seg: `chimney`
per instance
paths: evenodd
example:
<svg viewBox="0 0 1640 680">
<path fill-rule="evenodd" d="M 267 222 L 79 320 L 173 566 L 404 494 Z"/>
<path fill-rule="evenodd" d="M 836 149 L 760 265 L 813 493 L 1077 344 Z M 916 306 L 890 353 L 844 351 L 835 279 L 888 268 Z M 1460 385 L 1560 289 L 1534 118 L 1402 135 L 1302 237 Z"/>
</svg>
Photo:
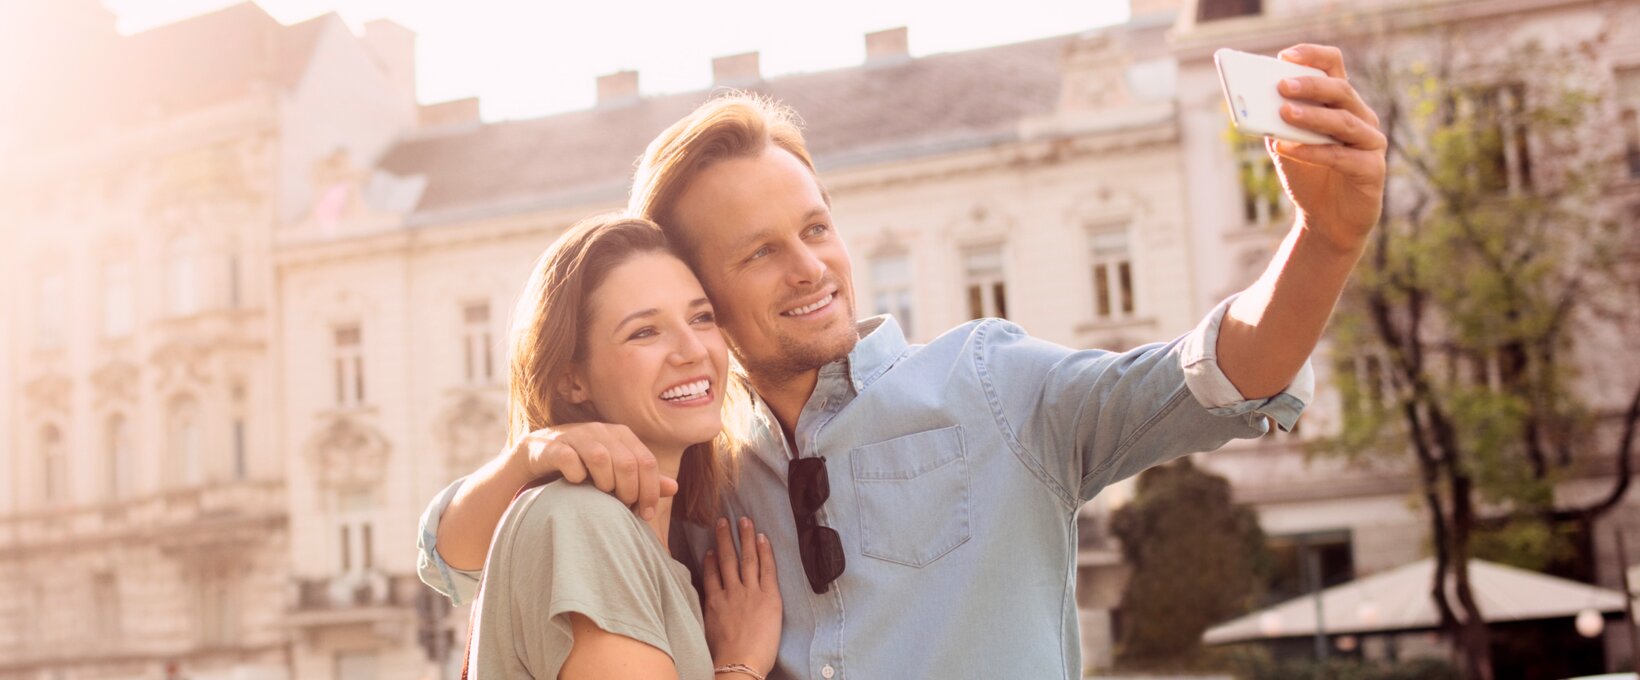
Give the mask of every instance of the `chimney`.
<svg viewBox="0 0 1640 680">
<path fill-rule="evenodd" d="M 614 73 L 597 77 L 597 107 L 621 106 L 634 103 L 639 99 L 638 76 L 638 71 L 625 70 Z"/>
<path fill-rule="evenodd" d="M 1180 10 L 1181 0 L 1129 0 L 1130 8 L 1130 21 L 1148 19 L 1174 18 Z"/>
<path fill-rule="evenodd" d="M 737 87 L 754 84 L 761 80 L 758 51 L 714 58 L 712 63 L 713 71 L 713 86 Z"/>
<path fill-rule="evenodd" d="M 899 27 L 865 34 L 866 50 L 866 65 L 875 65 L 902 62 L 909 59 L 908 42 L 908 33 L 906 27 Z"/>
<path fill-rule="evenodd" d="M 480 105 L 478 97 L 460 99 L 419 106 L 419 125 L 425 128 L 472 124 L 480 122 Z"/>
<path fill-rule="evenodd" d="M 361 40 L 377 58 L 389 79 L 407 102 L 416 102 L 416 72 L 415 53 L 416 33 L 388 19 L 378 19 L 365 23 Z"/>
</svg>

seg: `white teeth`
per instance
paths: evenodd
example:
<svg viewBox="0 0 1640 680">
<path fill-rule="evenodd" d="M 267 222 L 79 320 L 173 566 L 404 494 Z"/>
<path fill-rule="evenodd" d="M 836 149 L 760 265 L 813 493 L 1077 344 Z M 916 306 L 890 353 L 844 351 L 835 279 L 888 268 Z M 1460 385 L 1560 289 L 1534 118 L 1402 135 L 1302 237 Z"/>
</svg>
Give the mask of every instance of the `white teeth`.
<svg viewBox="0 0 1640 680">
<path fill-rule="evenodd" d="M 694 382 L 681 385 L 668 389 L 660 395 L 662 399 L 671 400 L 678 400 L 696 397 L 706 393 L 711 383 L 707 380 L 703 379 Z"/>
<path fill-rule="evenodd" d="M 797 316 L 810 313 L 823 307 L 831 302 L 834 296 L 829 294 L 820 300 L 807 306 L 787 311 L 785 314 L 791 316 Z"/>
</svg>

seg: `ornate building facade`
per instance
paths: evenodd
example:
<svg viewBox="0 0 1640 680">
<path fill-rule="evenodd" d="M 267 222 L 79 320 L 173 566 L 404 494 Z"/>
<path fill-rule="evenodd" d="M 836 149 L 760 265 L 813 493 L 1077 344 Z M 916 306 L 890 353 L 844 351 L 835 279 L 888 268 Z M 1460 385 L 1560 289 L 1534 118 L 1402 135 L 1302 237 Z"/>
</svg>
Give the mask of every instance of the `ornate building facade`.
<svg viewBox="0 0 1640 680">
<path fill-rule="evenodd" d="M 0 605 L 0 678 L 286 678 L 292 665 L 291 622 L 305 603 L 293 581 L 287 460 L 276 414 L 281 410 L 271 244 L 280 225 L 307 211 L 312 187 L 305 174 L 316 161 L 341 150 L 372 157 L 417 120 L 410 80 L 412 34 L 385 22 L 356 37 L 334 14 L 284 27 L 248 3 L 129 37 L 113 34 L 113 18 L 93 1 L 46 8 L 28 68 L 8 59 L 8 75 L 39 76 L 27 111 L 7 106 L 4 145 L 5 289 L 4 393 L 0 577 L 14 586 Z M 62 67 L 44 74 L 40 63 Z"/>
</svg>

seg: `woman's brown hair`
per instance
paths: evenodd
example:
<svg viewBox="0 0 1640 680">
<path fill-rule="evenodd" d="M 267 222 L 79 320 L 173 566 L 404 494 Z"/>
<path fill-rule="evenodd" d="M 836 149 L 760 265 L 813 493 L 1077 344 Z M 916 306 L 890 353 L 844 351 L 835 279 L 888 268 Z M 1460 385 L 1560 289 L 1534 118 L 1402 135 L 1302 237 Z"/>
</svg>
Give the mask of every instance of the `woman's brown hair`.
<svg viewBox="0 0 1640 680">
<path fill-rule="evenodd" d="M 593 313 L 591 297 L 611 271 L 634 256 L 654 252 L 672 254 L 666 235 L 650 220 L 608 214 L 586 218 L 570 228 L 538 258 L 514 311 L 509 359 L 508 450 L 512 450 L 527 434 L 542 428 L 599 420 L 590 404 L 573 404 L 552 388 L 575 363 L 585 359 L 585 335 Z M 735 449 L 728 429 L 713 441 L 694 445 L 685 450 L 679 472 L 679 493 L 673 504 L 688 521 L 708 526 L 720 512 L 720 494 L 733 477 Z M 733 377 L 723 391 L 725 410 L 733 413 L 744 404 L 746 392 L 740 380 Z"/>
</svg>

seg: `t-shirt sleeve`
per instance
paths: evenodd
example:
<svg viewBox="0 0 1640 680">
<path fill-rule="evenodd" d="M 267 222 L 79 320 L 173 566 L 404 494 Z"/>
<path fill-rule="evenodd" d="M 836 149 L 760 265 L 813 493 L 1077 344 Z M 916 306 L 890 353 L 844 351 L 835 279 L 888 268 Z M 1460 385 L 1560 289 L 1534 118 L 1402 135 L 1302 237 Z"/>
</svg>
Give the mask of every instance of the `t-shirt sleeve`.
<svg viewBox="0 0 1640 680">
<path fill-rule="evenodd" d="M 603 630 L 643 642 L 673 655 L 667 640 L 661 581 L 668 568 L 644 525 L 616 500 L 596 490 L 554 486 L 523 511 L 509 557 L 510 609 L 515 621 L 519 656 L 535 678 L 556 678 L 573 644 L 570 614 L 579 613 Z"/>
</svg>

